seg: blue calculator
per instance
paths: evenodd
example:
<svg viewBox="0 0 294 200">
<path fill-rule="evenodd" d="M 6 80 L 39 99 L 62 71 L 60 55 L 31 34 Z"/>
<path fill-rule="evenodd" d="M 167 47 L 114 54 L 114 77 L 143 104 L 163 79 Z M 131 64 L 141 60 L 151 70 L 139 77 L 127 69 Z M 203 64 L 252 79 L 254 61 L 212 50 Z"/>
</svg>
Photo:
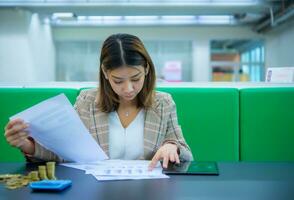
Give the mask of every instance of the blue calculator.
<svg viewBox="0 0 294 200">
<path fill-rule="evenodd" d="M 70 180 L 41 180 L 43 181 L 31 182 L 29 185 L 30 188 L 34 190 L 44 190 L 57 191 L 61 191 L 68 187 L 72 185 L 72 181 Z"/>
</svg>

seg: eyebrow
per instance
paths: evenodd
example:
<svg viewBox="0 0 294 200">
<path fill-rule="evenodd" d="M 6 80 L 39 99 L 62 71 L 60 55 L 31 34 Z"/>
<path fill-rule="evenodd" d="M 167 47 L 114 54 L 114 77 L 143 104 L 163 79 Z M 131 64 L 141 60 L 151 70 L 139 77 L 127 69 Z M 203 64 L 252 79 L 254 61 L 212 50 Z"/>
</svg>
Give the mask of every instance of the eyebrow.
<svg viewBox="0 0 294 200">
<path fill-rule="evenodd" d="M 138 73 L 130 77 L 130 78 L 134 78 L 141 74 L 142 74 L 142 72 L 138 72 Z M 112 75 L 111 76 L 116 79 L 121 79 L 122 80 L 126 78 L 123 78 Z"/>
</svg>

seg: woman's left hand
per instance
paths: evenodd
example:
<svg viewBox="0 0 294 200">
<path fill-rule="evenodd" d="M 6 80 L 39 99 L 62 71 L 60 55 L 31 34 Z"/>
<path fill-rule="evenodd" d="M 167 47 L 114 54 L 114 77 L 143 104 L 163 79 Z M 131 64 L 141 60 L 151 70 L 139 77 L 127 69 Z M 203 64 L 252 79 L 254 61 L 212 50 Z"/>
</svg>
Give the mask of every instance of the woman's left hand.
<svg viewBox="0 0 294 200">
<path fill-rule="evenodd" d="M 165 143 L 161 148 L 160 147 L 152 159 L 150 164 L 149 165 L 149 170 L 151 171 L 156 165 L 158 161 L 163 160 L 163 168 L 167 168 L 169 161 L 171 162 L 175 162 L 179 164 L 180 163 L 179 156 L 177 151 L 178 149 L 177 145 L 169 143 Z"/>
</svg>

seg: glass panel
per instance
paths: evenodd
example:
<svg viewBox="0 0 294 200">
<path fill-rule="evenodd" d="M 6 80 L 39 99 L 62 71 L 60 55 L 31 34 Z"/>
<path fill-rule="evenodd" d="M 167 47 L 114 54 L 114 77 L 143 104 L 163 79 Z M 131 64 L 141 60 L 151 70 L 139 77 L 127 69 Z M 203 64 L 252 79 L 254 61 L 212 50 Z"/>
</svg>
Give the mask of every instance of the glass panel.
<svg viewBox="0 0 294 200">
<path fill-rule="evenodd" d="M 99 65 L 98 55 L 100 52 L 100 47 L 103 42 L 88 42 L 86 41 L 70 42 L 56 42 L 56 63 L 57 61 L 56 70 L 56 77 L 57 81 L 97 81 L 98 73 L 98 63 Z"/>
<path fill-rule="evenodd" d="M 211 57 L 212 77 L 212 81 L 261 81 L 263 76 L 264 71 L 263 69 L 264 65 L 263 60 L 264 62 L 263 46 L 260 45 L 263 44 L 263 41 L 257 40 L 213 40 L 211 43 Z"/>
<path fill-rule="evenodd" d="M 260 53 L 261 55 L 260 48 L 260 47 L 256 48 L 255 50 L 256 62 L 261 62 L 260 57 L 261 56 Z"/>
<path fill-rule="evenodd" d="M 99 58 L 101 50 L 102 41 L 56 41 L 56 64 L 57 62 L 56 76 L 58 81 L 97 81 L 99 66 Z M 155 65 L 158 81 L 162 81 L 166 80 L 173 81 L 192 81 L 192 41 L 144 41 L 145 46 L 151 57 Z"/>
<path fill-rule="evenodd" d="M 261 62 L 264 63 L 265 57 L 264 50 L 264 46 L 262 46 L 261 49 Z"/>
</svg>

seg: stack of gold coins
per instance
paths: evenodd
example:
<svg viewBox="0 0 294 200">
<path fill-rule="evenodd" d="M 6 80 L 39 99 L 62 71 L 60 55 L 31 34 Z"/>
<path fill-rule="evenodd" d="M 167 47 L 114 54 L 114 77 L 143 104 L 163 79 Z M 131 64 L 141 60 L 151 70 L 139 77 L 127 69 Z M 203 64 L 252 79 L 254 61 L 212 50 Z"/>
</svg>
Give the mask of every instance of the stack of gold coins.
<svg viewBox="0 0 294 200">
<path fill-rule="evenodd" d="M 11 189 L 15 189 L 28 185 L 29 181 L 30 183 L 30 178 L 27 176 L 23 176 L 19 174 L 3 174 L 5 175 L 0 175 L 0 180 L 6 184 L 6 188 Z"/>
<path fill-rule="evenodd" d="M 1 174 L 0 177 L 0 182 L 8 182 L 6 181 L 12 178 L 16 178 L 21 176 L 21 174 Z"/>
<path fill-rule="evenodd" d="M 21 187 L 22 185 L 20 180 L 19 177 L 13 177 L 13 178 L 11 177 L 8 181 L 7 179 L 6 186 L 8 189 L 15 189 Z"/>
<path fill-rule="evenodd" d="M 55 162 L 48 162 L 46 163 L 47 169 L 47 175 L 50 180 L 56 180 L 55 173 Z"/>
<path fill-rule="evenodd" d="M 20 179 L 21 185 L 20 187 L 28 185 L 31 181 L 30 176 L 21 176 L 21 181 Z"/>
<path fill-rule="evenodd" d="M 40 165 L 39 167 L 38 165 L 39 178 L 42 180 L 48 179 L 46 170 L 46 166 L 42 165 Z"/>
<path fill-rule="evenodd" d="M 40 179 L 38 173 L 39 175 L 38 171 L 32 171 L 27 175 L 29 176 L 31 181 L 34 182 L 35 181 L 39 181 Z"/>
<path fill-rule="evenodd" d="M 27 185 L 31 182 L 47 179 L 56 180 L 55 173 L 55 162 L 47 162 L 45 167 L 45 165 L 38 166 L 38 171 L 33 171 L 29 172 L 27 176 L 19 174 L 0 174 L 0 183 L 3 182 L 6 186 L 6 188 L 11 189 L 17 189 L 23 187 Z M 46 169 L 47 167 L 47 171 Z"/>
</svg>

